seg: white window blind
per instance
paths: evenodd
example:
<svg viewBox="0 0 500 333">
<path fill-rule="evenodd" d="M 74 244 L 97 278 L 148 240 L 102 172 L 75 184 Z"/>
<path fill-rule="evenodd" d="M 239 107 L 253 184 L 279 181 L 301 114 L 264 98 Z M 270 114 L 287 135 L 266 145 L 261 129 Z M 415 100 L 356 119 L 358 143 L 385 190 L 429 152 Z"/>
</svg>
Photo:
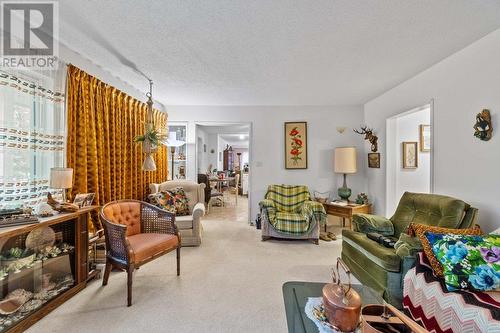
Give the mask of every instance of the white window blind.
<svg viewBox="0 0 500 333">
<path fill-rule="evenodd" d="M 0 209 L 8 209 L 23 206 L 33 207 L 45 199 L 49 188 L 50 168 L 64 165 L 65 150 L 65 98 L 64 94 L 66 66 L 60 65 L 58 71 L 30 71 L 8 72 L 0 69 Z"/>
</svg>

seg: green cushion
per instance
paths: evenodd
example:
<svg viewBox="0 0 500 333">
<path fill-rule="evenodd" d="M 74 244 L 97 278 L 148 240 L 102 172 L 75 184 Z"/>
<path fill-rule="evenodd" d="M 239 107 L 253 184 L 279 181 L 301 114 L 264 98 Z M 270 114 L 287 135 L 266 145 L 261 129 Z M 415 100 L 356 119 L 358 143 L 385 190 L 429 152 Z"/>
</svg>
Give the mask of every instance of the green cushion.
<svg viewBox="0 0 500 333">
<path fill-rule="evenodd" d="M 367 214 L 354 214 L 352 219 L 354 230 L 367 234 L 367 233 L 376 232 L 381 234 L 385 236 L 390 236 L 394 235 L 394 227 L 391 221 L 384 217 L 375 215 Z"/>
<path fill-rule="evenodd" d="M 368 238 L 365 234 L 349 230 L 343 230 L 342 232 L 343 242 L 346 243 L 364 255 L 368 259 L 377 265 L 389 271 L 396 272 L 400 272 L 400 258 L 396 253 L 394 248 L 387 248 L 380 244 Z M 342 250 L 345 250 L 344 246 Z"/>
<path fill-rule="evenodd" d="M 394 214 L 391 220 L 393 222 L 395 229 L 394 235 L 398 238 L 401 233 L 405 233 L 410 223 L 415 223 L 450 228 L 458 228 L 464 216 L 464 213 L 468 210 L 470 206 L 461 200 L 446 196 L 440 195 L 415 193 L 405 192 L 402 197 Z"/>
<path fill-rule="evenodd" d="M 309 228 L 310 224 L 306 216 L 298 213 L 284 212 L 276 212 L 275 219 L 272 223 L 276 230 L 287 233 L 294 234 L 301 234 L 307 232 Z"/>
</svg>

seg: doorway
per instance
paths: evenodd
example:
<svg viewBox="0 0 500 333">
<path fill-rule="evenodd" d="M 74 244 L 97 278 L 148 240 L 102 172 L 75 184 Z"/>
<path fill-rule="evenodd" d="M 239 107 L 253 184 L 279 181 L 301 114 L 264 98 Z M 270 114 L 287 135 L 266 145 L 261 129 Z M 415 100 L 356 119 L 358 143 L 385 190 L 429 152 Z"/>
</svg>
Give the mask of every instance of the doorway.
<svg viewBox="0 0 500 333">
<path fill-rule="evenodd" d="M 433 103 L 431 102 L 401 113 L 387 119 L 386 124 L 387 131 L 386 136 L 387 148 L 386 155 L 386 214 L 390 215 L 395 211 L 400 199 L 404 192 L 428 193 L 433 193 L 433 158 L 434 154 L 433 145 Z"/>
<path fill-rule="evenodd" d="M 198 122 L 196 126 L 196 143 L 197 159 L 196 163 L 198 172 L 209 176 L 211 186 L 211 190 L 214 195 L 210 203 L 209 214 L 227 214 L 228 218 L 236 216 L 244 216 L 243 219 L 250 221 L 250 182 L 251 172 L 250 168 L 251 156 L 251 123 L 231 123 L 209 122 Z"/>
</svg>

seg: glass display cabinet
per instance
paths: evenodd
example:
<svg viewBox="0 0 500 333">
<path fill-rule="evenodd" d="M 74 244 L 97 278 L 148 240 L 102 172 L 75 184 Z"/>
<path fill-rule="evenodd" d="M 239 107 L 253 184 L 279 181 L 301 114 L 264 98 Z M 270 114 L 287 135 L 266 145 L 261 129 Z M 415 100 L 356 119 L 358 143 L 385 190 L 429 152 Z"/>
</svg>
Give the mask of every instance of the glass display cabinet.
<svg viewBox="0 0 500 333">
<path fill-rule="evenodd" d="M 87 225 L 88 213 L 96 209 L 96 207 L 85 207 L 74 213 L 59 214 L 51 217 L 40 219 L 39 223 L 34 224 L 0 228 L 0 332 L 21 332 L 33 324 L 38 319 L 52 310 L 74 294 L 85 287 L 88 275 L 88 246 Z"/>
<path fill-rule="evenodd" d="M 176 141 L 182 141 L 186 144 L 176 147 L 168 147 L 169 161 L 169 179 L 186 179 L 187 158 L 188 154 L 187 147 L 187 123 L 181 123 L 171 122 L 168 127 L 169 135 L 169 139 L 174 132 Z"/>
</svg>

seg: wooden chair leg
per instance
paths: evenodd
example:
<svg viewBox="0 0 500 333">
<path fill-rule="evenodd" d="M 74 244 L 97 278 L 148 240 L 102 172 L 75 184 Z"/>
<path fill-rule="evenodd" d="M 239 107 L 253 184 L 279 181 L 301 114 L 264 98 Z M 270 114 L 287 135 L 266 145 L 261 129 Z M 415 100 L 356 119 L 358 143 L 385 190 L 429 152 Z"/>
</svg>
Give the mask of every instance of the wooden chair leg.
<svg viewBox="0 0 500 333">
<path fill-rule="evenodd" d="M 180 274 L 180 251 L 181 247 L 179 246 L 178 246 L 176 251 L 177 253 L 176 252 L 177 262 L 177 276 L 181 275 Z"/>
<path fill-rule="evenodd" d="M 102 285 L 105 286 L 107 285 L 111 269 L 112 269 L 112 265 L 107 259 L 106 261 L 105 270 L 104 274 L 103 281 Z"/>
<path fill-rule="evenodd" d="M 132 265 L 128 267 L 127 274 L 127 289 L 128 287 L 127 294 L 127 306 L 131 306 L 132 304 L 132 284 L 134 267 Z"/>
</svg>

